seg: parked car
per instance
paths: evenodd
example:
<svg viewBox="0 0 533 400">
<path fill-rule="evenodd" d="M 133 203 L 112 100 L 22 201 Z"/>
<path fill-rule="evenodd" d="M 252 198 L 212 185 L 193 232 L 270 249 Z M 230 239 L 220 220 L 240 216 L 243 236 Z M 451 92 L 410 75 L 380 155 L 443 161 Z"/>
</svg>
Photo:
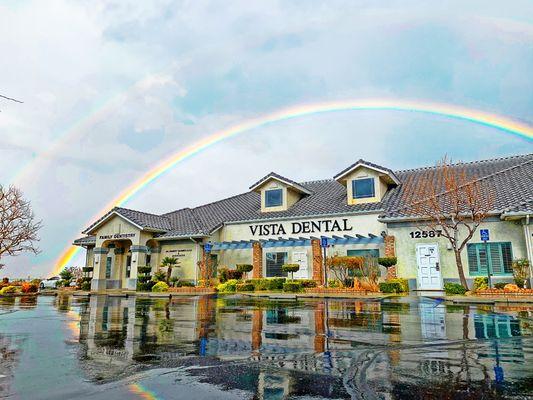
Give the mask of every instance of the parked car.
<svg viewBox="0 0 533 400">
<path fill-rule="evenodd" d="M 59 276 L 55 276 L 48 279 L 41 281 L 40 285 L 40 289 L 50 288 L 55 289 L 58 283 L 61 279 Z"/>
</svg>

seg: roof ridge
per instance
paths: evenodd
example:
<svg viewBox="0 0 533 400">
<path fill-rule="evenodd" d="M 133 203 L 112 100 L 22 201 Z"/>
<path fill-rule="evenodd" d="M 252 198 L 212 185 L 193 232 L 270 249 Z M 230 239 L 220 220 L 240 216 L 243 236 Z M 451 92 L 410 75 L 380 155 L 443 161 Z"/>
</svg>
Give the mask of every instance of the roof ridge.
<svg viewBox="0 0 533 400">
<path fill-rule="evenodd" d="M 165 214 L 159 214 L 151 213 L 143 211 L 128 208 L 116 206 L 112 209 L 117 210 L 123 210 L 136 212 L 144 214 L 158 217 L 165 217 Z"/>
<path fill-rule="evenodd" d="M 460 161 L 456 162 L 449 163 L 448 166 L 467 165 L 479 164 L 481 163 L 499 161 L 512 159 L 530 156 L 533 156 L 533 153 L 527 153 L 523 154 L 492 158 L 480 160 L 476 160 L 465 162 Z M 427 170 L 437 168 L 437 166 L 434 165 L 430 166 L 426 166 L 397 170 L 393 172 L 400 173 Z"/>
<path fill-rule="evenodd" d="M 162 216 L 167 216 L 174 213 L 186 210 L 191 210 L 191 208 L 189 207 L 184 207 L 182 208 L 167 212 L 163 214 L 160 215 Z"/>
</svg>

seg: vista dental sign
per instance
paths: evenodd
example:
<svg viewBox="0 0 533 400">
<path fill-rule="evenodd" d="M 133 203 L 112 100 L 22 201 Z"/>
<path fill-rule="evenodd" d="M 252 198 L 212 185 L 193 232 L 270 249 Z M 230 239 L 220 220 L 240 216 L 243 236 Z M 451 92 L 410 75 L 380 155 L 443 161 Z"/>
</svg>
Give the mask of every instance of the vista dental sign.
<svg viewBox="0 0 533 400">
<path fill-rule="evenodd" d="M 276 235 L 274 236 L 287 235 L 309 234 L 318 233 L 341 232 L 353 231 L 353 227 L 349 224 L 348 219 L 326 219 L 326 220 L 283 223 L 260 224 L 250 225 L 249 226 L 252 236 L 267 236 Z"/>
</svg>

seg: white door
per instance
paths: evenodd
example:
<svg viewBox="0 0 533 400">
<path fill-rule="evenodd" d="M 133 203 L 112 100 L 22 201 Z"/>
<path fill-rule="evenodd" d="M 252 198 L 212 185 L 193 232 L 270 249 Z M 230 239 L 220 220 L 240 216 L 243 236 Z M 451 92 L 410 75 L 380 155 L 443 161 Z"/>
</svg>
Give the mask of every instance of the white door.
<svg viewBox="0 0 533 400">
<path fill-rule="evenodd" d="M 307 252 L 305 251 L 296 251 L 292 253 L 292 263 L 299 264 L 300 267 L 298 271 L 294 273 L 294 278 L 297 279 L 308 279 L 309 277 L 308 265 Z"/>
<path fill-rule="evenodd" d="M 442 281 L 439 263 L 439 252 L 437 244 L 418 244 L 416 248 L 418 271 L 418 289 L 423 290 L 442 290 Z"/>
</svg>

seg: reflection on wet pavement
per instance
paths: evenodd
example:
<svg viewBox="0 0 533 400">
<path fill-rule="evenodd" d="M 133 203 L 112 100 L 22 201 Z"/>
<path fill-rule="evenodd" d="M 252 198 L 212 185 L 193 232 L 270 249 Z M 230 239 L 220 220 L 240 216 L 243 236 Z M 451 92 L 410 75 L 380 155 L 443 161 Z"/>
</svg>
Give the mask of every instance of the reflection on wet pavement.
<svg viewBox="0 0 533 400">
<path fill-rule="evenodd" d="M 533 309 L 526 306 L 451 306 L 421 297 L 401 297 L 382 300 L 327 300 L 288 301 L 229 297 L 201 296 L 154 300 L 119 297 L 94 296 L 89 299 L 78 299 L 70 297 L 4 298 L 0 300 L 0 396 L 12 398 L 88 398 L 95 399 L 246 398 L 269 399 L 296 398 L 410 399 L 427 398 L 459 398 L 463 399 L 527 397 L 533 395 L 533 318 Z"/>
</svg>

